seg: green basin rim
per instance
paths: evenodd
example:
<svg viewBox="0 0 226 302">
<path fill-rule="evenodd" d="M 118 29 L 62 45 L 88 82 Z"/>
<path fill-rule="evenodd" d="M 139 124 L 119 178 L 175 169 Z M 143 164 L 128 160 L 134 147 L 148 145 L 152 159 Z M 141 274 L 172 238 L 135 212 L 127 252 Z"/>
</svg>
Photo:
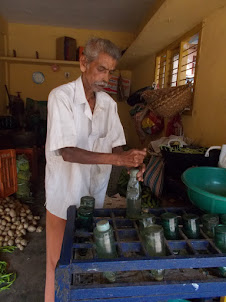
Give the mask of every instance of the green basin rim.
<svg viewBox="0 0 226 302">
<path fill-rule="evenodd" d="M 184 183 L 188 188 L 189 189 L 205 195 L 206 196 L 223 201 L 225 201 L 226 203 L 226 197 L 223 197 L 223 196 L 211 193 L 210 193 L 207 191 L 203 190 L 196 186 L 192 184 L 191 186 L 186 180 L 184 175 L 186 172 L 187 171 L 191 169 L 196 169 L 194 168 L 190 168 L 188 169 L 182 174 L 181 178 Z M 216 170 L 220 169 L 224 169 L 222 168 L 208 167 L 209 168 L 213 168 L 210 170 L 214 169 Z M 195 167 L 198 168 L 205 168 L 203 167 Z"/>
</svg>

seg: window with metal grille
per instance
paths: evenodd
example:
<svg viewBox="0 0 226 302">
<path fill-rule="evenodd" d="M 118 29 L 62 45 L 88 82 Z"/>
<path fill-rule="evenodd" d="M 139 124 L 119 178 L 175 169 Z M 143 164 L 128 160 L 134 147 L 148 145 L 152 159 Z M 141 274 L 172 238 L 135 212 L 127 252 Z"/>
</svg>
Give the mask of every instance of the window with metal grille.
<svg viewBox="0 0 226 302">
<path fill-rule="evenodd" d="M 181 85 L 185 84 L 189 82 L 194 83 L 195 75 L 195 70 L 197 57 L 198 47 L 199 35 L 197 34 L 192 37 L 187 41 L 183 43 L 182 44 L 182 50 L 181 54 L 182 56 L 181 61 L 181 65 L 180 76 L 179 85 Z"/>
<path fill-rule="evenodd" d="M 194 35 L 194 30 L 193 33 L 189 35 L 189 34 L 178 40 L 174 43 L 169 46 L 156 57 L 155 80 L 156 83 L 159 88 L 169 87 L 173 87 L 185 84 L 189 82 L 194 83 L 195 81 L 195 76 L 196 66 L 198 55 L 200 35 L 198 30 Z"/>
<path fill-rule="evenodd" d="M 169 57 L 169 64 L 168 79 L 167 84 L 164 86 L 168 87 L 172 87 L 177 86 L 178 71 L 179 63 L 179 58 L 180 48 L 178 45 L 177 47 L 173 49 L 168 51 Z"/>
<path fill-rule="evenodd" d="M 162 88 L 163 88 L 165 83 L 165 79 L 166 65 L 166 54 L 164 54 L 162 55 L 157 57 L 156 60 L 156 76 L 155 74 L 156 81 L 161 89 Z"/>
</svg>

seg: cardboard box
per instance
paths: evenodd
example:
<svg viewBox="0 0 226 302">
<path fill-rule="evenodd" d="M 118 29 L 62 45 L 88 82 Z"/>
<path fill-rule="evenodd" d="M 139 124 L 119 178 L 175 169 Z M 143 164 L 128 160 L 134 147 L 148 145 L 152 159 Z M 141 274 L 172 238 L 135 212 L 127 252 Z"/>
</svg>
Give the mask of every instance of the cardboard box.
<svg viewBox="0 0 226 302">
<path fill-rule="evenodd" d="M 77 48 L 76 41 L 74 38 L 64 36 L 56 39 L 56 59 L 59 60 L 64 60 L 75 61 L 76 59 L 76 52 Z"/>
</svg>

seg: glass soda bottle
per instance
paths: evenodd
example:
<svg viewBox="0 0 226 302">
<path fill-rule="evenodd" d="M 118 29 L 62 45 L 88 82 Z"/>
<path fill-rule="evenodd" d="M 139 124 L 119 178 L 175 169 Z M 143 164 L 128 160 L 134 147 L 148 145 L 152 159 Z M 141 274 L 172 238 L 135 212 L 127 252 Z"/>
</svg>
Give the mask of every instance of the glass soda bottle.
<svg viewBox="0 0 226 302">
<path fill-rule="evenodd" d="M 127 207 L 126 214 L 128 218 L 133 219 L 140 217 L 141 211 L 141 190 L 139 182 L 136 177 L 138 172 L 139 172 L 139 169 L 131 169 L 130 174 L 130 178 L 127 186 L 127 190 L 126 197 Z"/>
<path fill-rule="evenodd" d="M 161 214 L 161 220 L 164 231 L 164 236 L 165 234 L 166 239 L 171 240 L 175 240 L 179 238 L 179 233 L 178 218 L 177 214 L 169 212 L 168 212 Z"/>
<path fill-rule="evenodd" d="M 92 208 L 83 206 L 81 206 L 78 208 L 77 217 L 77 221 L 76 228 L 81 231 L 86 232 L 92 232 L 93 228 L 93 212 Z M 88 250 L 85 248 L 80 248 L 78 251 L 78 252 L 80 256 L 84 256 L 86 255 Z M 78 237 L 78 243 L 85 243 L 90 240 L 87 239 L 89 238 L 82 236 L 84 237 Z"/>
<path fill-rule="evenodd" d="M 143 232 L 143 236 L 142 236 L 144 244 L 149 255 L 150 256 L 154 257 L 159 256 L 163 256 L 165 255 L 165 251 L 164 232 L 162 226 L 154 224 L 144 228 Z M 156 281 L 162 281 L 164 278 L 165 270 L 163 269 L 151 269 L 150 272 Z"/>
<path fill-rule="evenodd" d="M 221 252 L 226 253 L 226 225 L 219 225 L 215 227 L 214 237 L 214 241 L 216 245 L 221 251 Z M 222 277 L 226 277 L 226 266 L 222 267 L 219 267 L 220 275 L 221 273 Z"/>
<path fill-rule="evenodd" d="M 94 229 L 94 236 L 95 246 L 98 258 L 106 259 L 110 259 L 117 258 L 117 254 L 114 236 L 112 227 L 110 226 L 109 221 L 105 220 L 100 220 L 102 221 L 97 222 L 96 226 Z M 110 272 L 104 272 L 103 274 L 106 279 L 110 282 L 115 282 L 116 278 L 116 274 L 117 273 L 113 272 L 108 271 Z"/>
</svg>

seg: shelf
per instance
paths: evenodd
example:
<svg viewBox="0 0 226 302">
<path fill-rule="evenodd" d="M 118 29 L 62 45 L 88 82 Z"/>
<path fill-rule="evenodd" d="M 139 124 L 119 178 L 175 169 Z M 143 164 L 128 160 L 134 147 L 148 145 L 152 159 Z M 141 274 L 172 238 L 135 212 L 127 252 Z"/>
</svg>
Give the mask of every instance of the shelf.
<svg viewBox="0 0 226 302">
<path fill-rule="evenodd" d="M 4 61 L 10 63 L 32 64 L 49 65 L 55 65 L 53 64 L 68 66 L 79 66 L 79 61 L 74 61 L 58 60 L 40 59 L 25 58 L 11 57 L 0 57 L 0 61 Z"/>
</svg>

